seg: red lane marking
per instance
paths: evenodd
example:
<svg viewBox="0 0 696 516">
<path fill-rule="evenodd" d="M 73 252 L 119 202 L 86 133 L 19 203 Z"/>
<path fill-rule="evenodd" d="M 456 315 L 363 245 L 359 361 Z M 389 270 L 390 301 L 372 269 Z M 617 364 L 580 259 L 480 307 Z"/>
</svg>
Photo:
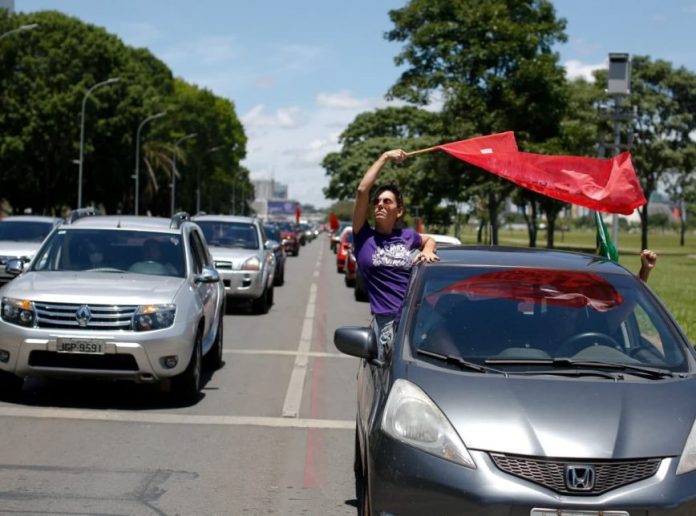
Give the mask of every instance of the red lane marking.
<svg viewBox="0 0 696 516">
<path fill-rule="evenodd" d="M 321 466 L 317 463 L 318 451 L 323 443 L 322 434 L 316 429 L 307 429 L 306 449 L 303 488 L 315 488 L 319 486 L 320 472 Z M 326 347 L 326 277 L 324 267 L 320 266 L 317 290 L 317 301 L 315 307 L 315 326 L 313 330 L 312 347 L 325 351 Z M 313 358 L 311 362 L 310 387 L 310 418 L 317 418 L 320 410 L 320 398 L 323 393 L 325 358 Z"/>
</svg>

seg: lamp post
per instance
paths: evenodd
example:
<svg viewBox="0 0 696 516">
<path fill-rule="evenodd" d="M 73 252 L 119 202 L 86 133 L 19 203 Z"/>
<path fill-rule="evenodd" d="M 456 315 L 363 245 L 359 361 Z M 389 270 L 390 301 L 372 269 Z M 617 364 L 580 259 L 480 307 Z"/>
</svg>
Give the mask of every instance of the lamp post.
<svg viewBox="0 0 696 516">
<path fill-rule="evenodd" d="M 173 216 L 175 212 L 175 203 L 176 181 L 176 152 L 173 153 L 172 168 L 171 197 L 171 216 Z M 187 139 L 195 138 L 197 135 L 197 133 L 190 133 L 183 136 L 177 140 L 174 144 L 176 149 L 180 143 Z"/>
<path fill-rule="evenodd" d="M 16 28 L 8 31 L 4 33 L 0 34 L 0 40 L 8 36 L 13 34 L 30 30 L 37 28 L 40 25 L 36 24 L 26 24 L 28 25 L 23 25 Z"/>
<path fill-rule="evenodd" d="M 614 100 L 613 110 L 610 116 L 613 123 L 614 149 L 617 155 L 620 151 L 621 147 L 620 120 L 631 120 L 632 116 L 629 114 L 623 114 L 621 107 L 622 100 L 630 94 L 631 64 L 629 53 L 609 53 L 609 62 L 607 92 Z M 619 218 L 617 214 L 613 214 L 612 223 L 612 240 L 618 251 L 618 242 Z"/>
<path fill-rule="evenodd" d="M 140 153 L 139 155 L 140 147 L 140 134 L 143 127 L 149 122 L 165 115 L 167 111 L 165 111 L 152 115 L 151 115 L 146 118 L 139 124 L 136 135 L 135 171 L 133 177 L 135 182 L 134 207 L 134 214 L 139 216 L 139 175 Z"/>
<path fill-rule="evenodd" d="M 82 101 L 81 122 L 79 160 L 78 196 L 78 209 L 82 207 L 82 190 L 83 168 L 84 128 L 86 102 L 92 92 L 96 89 L 102 86 L 118 82 L 121 78 L 111 78 L 98 83 L 89 88 L 85 94 Z"/>
<path fill-rule="evenodd" d="M 201 179 L 200 166 L 197 171 L 197 177 L 196 200 L 196 213 L 199 213 L 201 210 Z M 210 148 L 205 151 L 204 156 L 216 151 L 220 150 L 223 146 L 215 146 Z"/>
</svg>

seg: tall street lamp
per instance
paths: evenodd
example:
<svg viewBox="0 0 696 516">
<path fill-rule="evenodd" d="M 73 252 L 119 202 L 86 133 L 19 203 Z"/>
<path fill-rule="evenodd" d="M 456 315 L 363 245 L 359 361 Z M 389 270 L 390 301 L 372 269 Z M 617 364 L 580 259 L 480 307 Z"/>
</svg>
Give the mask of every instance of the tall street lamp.
<svg viewBox="0 0 696 516">
<path fill-rule="evenodd" d="M 117 77 L 115 78 L 110 78 L 104 81 L 98 83 L 89 88 L 85 94 L 82 101 L 81 124 L 80 140 L 79 159 L 78 196 L 78 209 L 82 207 L 82 190 L 83 168 L 84 129 L 85 113 L 87 99 L 92 92 L 99 87 L 117 82 L 121 79 Z"/>
<path fill-rule="evenodd" d="M 28 25 L 23 25 L 16 28 L 8 31 L 4 33 L 0 34 L 0 40 L 10 35 L 17 33 L 34 29 L 38 27 L 40 25 L 36 24 L 26 24 Z"/>
<path fill-rule="evenodd" d="M 200 213 L 201 209 L 201 172 L 199 167 L 197 171 L 197 177 L 196 200 L 196 213 Z M 215 146 L 206 150 L 203 156 L 205 156 L 213 152 L 220 150 L 223 146 Z"/>
<path fill-rule="evenodd" d="M 173 216 L 175 212 L 175 203 L 176 181 L 176 149 L 181 142 L 188 139 L 195 138 L 197 135 L 197 133 L 190 133 L 179 138 L 174 144 L 175 150 L 173 154 L 172 167 L 171 198 L 171 216 Z"/>
<path fill-rule="evenodd" d="M 135 169 L 133 177 L 135 182 L 134 207 L 134 214 L 139 216 L 139 176 L 140 154 L 140 134 L 143 127 L 149 122 L 165 115 L 167 111 L 165 111 L 149 116 L 140 122 L 136 135 Z"/>
</svg>

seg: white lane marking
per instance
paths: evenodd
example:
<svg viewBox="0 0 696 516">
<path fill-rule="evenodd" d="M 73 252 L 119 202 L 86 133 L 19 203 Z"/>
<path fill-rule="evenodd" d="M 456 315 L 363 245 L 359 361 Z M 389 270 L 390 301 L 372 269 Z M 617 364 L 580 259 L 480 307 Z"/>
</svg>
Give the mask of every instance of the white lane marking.
<svg viewBox="0 0 696 516">
<path fill-rule="evenodd" d="M 314 281 L 310 286 L 310 292 L 303 324 L 301 336 L 293 368 L 287 390 L 282 410 L 282 416 L 288 418 L 298 418 L 307 370 L 308 354 L 310 350 L 313 330 L 316 306 L 317 286 Z M 323 247 L 320 249 L 315 269 L 319 269 L 323 256 Z"/>
<path fill-rule="evenodd" d="M 232 349 L 228 350 L 223 350 L 224 354 L 256 355 L 269 355 L 292 356 L 296 356 L 301 354 L 298 351 L 281 350 L 265 350 L 243 349 Z M 307 352 L 302 354 L 314 358 L 347 358 L 352 359 L 353 357 L 339 353 L 317 352 Z"/>
<path fill-rule="evenodd" d="M 349 430 L 355 428 L 355 420 L 309 419 L 269 417 L 196 415 L 152 413 L 106 411 L 83 409 L 4 407 L 0 407 L 0 417 L 17 417 L 41 419 L 82 420 L 110 422 L 194 425 L 247 426 L 254 426 L 280 428 L 303 428 Z"/>
</svg>

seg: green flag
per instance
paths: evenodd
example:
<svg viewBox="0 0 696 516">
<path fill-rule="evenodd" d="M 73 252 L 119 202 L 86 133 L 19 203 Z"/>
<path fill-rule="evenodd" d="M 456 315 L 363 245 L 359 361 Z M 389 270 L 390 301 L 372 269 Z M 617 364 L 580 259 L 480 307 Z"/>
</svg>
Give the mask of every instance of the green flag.
<svg viewBox="0 0 696 516">
<path fill-rule="evenodd" d="M 611 240 L 602 216 L 599 212 L 595 211 L 596 232 L 596 253 L 599 255 L 612 260 L 618 263 L 618 251 Z"/>
</svg>

